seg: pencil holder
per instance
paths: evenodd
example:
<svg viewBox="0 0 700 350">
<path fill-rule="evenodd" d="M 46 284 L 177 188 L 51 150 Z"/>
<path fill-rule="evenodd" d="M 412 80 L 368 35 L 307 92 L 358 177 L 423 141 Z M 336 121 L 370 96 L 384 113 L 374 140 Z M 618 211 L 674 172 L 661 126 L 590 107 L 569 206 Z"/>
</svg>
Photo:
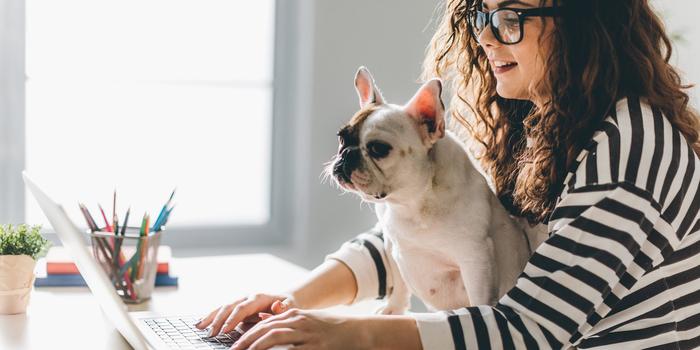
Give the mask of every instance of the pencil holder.
<svg viewBox="0 0 700 350">
<path fill-rule="evenodd" d="M 92 251 L 96 259 L 108 275 L 117 292 L 125 303 L 139 303 L 149 299 L 154 288 L 157 269 L 157 254 L 162 231 L 158 231 L 145 235 L 140 235 L 140 227 L 127 227 L 124 235 L 116 235 L 112 232 L 102 231 L 90 232 Z"/>
</svg>

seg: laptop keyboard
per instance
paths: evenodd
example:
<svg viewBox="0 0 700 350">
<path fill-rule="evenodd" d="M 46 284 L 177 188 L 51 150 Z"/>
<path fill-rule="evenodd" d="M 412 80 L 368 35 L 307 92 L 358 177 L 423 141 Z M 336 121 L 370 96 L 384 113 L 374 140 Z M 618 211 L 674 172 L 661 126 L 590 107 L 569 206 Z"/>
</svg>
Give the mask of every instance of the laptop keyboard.
<svg viewBox="0 0 700 350">
<path fill-rule="evenodd" d="M 193 324 L 198 320 L 194 318 L 151 318 L 142 320 L 160 337 L 160 339 L 172 349 L 229 349 L 235 341 L 241 337 L 242 333 L 235 331 L 214 337 L 208 338 L 208 329 L 201 330 L 196 328 Z"/>
</svg>

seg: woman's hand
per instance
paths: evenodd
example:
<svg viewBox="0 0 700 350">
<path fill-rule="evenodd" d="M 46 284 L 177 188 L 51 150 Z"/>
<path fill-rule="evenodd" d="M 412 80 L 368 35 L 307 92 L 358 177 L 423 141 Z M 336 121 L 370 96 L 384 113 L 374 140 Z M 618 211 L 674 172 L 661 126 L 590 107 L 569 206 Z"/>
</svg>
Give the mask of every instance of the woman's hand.
<svg viewBox="0 0 700 350">
<path fill-rule="evenodd" d="M 256 294 L 249 297 L 239 299 L 230 304 L 221 306 L 212 311 L 195 325 L 199 329 L 204 329 L 211 325 L 210 336 L 215 336 L 221 333 L 228 333 L 236 328 L 242 321 L 246 327 L 251 323 L 255 323 L 272 314 L 277 315 L 291 308 L 318 309 L 341 304 L 346 304 L 354 298 L 357 288 L 354 276 L 349 267 L 343 263 L 334 259 L 329 259 L 312 271 L 309 276 L 296 287 L 288 290 L 284 293 L 278 294 Z"/>
<path fill-rule="evenodd" d="M 357 317 L 343 316 L 337 316 L 316 310 L 303 310 L 292 308 L 282 314 L 266 317 L 243 335 L 230 349 L 243 350 L 241 349 L 258 350 L 267 349 L 276 345 L 288 345 L 292 344 L 303 349 L 370 349 L 371 346 L 367 331 L 369 327 Z"/>
<path fill-rule="evenodd" d="M 241 322 L 255 322 L 260 321 L 259 313 L 275 314 L 279 314 L 293 307 L 298 307 L 290 294 L 268 294 L 261 293 L 241 298 L 228 305 L 224 305 L 212 311 L 195 325 L 198 329 L 204 329 L 211 325 L 211 329 L 209 333 L 209 337 L 231 332 Z"/>
</svg>

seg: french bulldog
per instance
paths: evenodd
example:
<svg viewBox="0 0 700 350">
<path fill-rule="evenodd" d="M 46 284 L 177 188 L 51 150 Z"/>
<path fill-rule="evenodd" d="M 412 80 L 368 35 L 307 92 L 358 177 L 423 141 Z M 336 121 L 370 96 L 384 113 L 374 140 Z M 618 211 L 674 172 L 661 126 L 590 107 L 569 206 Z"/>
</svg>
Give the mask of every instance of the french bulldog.
<svg viewBox="0 0 700 350">
<path fill-rule="evenodd" d="M 445 109 L 441 98 L 442 82 L 435 78 L 422 85 L 408 103 L 402 106 L 385 102 L 370 73 L 365 67 L 360 67 L 355 76 L 355 88 L 359 97 L 360 109 L 338 133 L 339 151 L 328 164 L 325 172 L 344 190 L 356 193 L 366 202 L 374 203 L 376 214 L 384 236 L 384 248 L 392 268 L 397 268 L 402 280 L 396 280 L 384 306 L 376 312 L 384 314 L 402 314 L 409 308 L 411 293 L 417 296 L 432 310 L 449 310 L 471 305 L 492 305 L 514 285 L 532 251 L 531 242 L 525 229 L 510 216 L 492 191 L 463 144 L 451 131 L 445 129 Z"/>
</svg>

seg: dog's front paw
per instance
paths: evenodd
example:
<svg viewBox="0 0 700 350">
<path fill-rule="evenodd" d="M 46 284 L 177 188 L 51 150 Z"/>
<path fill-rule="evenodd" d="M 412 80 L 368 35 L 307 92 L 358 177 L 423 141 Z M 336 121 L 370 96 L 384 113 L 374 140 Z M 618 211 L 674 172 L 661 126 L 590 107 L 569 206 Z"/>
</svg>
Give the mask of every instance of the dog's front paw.
<svg viewBox="0 0 700 350">
<path fill-rule="evenodd" d="M 404 314 L 407 310 L 409 308 L 402 306 L 390 304 L 386 304 L 381 306 L 375 310 L 375 314 L 390 315 L 400 315 Z"/>
</svg>

